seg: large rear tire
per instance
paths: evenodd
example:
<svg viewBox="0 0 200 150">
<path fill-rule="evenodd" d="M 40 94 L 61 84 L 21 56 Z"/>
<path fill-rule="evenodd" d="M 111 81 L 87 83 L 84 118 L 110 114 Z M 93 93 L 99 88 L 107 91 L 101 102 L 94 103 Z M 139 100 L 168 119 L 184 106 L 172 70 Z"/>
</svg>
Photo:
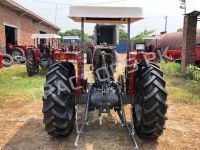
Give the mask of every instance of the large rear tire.
<svg viewBox="0 0 200 150">
<path fill-rule="evenodd" d="M 26 63 L 26 67 L 28 76 L 32 76 L 38 73 L 39 69 L 39 64 L 36 64 L 34 56 L 32 49 L 28 49 L 30 50 L 27 50 L 26 55 L 26 59 L 27 59 Z"/>
<path fill-rule="evenodd" d="M 163 78 L 163 74 L 159 67 L 156 65 L 151 63 L 149 64 L 141 64 L 140 63 L 138 72 L 136 73 L 135 82 L 136 80 L 135 88 L 135 92 L 136 92 L 134 101 L 133 110 L 132 109 L 133 114 L 135 130 L 138 136 L 145 139 L 155 140 L 156 139 L 161 135 L 164 129 L 165 122 L 167 118 L 165 116 L 167 111 L 168 105 L 166 104 L 167 98 L 167 94 L 165 88 L 166 83 L 165 82 Z"/>
<path fill-rule="evenodd" d="M 74 126 L 75 116 L 75 109 L 74 92 L 72 88 L 72 86 L 70 86 L 70 77 L 76 76 L 75 75 L 75 70 L 73 64 L 64 62 L 60 62 L 54 64 L 50 67 L 46 77 L 46 83 L 44 87 L 43 107 L 44 119 L 43 121 L 45 125 L 45 129 L 49 135 L 56 137 L 66 137 L 70 135 L 73 130 Z M 75 84 L 75 80 L 72 80 L 73 84 Z"/>
</svg>

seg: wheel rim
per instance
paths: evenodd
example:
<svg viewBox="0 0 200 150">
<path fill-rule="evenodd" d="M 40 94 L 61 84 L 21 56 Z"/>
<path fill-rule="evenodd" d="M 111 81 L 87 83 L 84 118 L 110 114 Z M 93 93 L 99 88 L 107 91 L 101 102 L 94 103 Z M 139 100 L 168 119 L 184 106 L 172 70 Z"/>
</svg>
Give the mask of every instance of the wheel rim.
<svg viewBox="0 0 200 150">
<path fill-rule="evenodd" d="M 7 58 L 3 58 L 3 62 L 6 63 L 10 63 L 12 61 L 10 59 L 6 57 Z"/>
<path fill-rule="evenodd" d="M 12 56 L 17 63 L 25 62 L 26 61 L 25 56 L 24 58 L 22 52 L 18 49 L 17 49 L 12 52 Z"/>
<path fill-rule="evenodd" d="M 12 56 L 14 57 L 18 56 L 22 56 L 20 52 L 18 50 L 14 50 L 16 51 L 13 51 Z"/>
</svg>

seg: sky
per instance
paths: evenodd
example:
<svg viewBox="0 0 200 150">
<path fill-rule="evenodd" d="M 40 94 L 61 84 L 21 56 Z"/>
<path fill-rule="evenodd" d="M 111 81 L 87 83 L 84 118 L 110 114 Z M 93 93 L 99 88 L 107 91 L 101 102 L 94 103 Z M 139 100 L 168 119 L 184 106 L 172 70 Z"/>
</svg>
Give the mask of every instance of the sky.
<svg viewBox="0 0 200 150">
<path fill-rule="evenodd" d="M 69 9 L 70 5 L 87 5 L 110 6 L 124 6 L 142 7 L 143 9 L 145 19 L 132 24 L 131 27 L 131 35 L 134 36 L 141 32 L 145 29 L 150 30 L 155 30 L 157 34 L 165 30 L 165 16 L 168 16 L 168 20 L 167 31 L 170 32 L 176 32 L 177 29 L 183 27 L 183 18 L 184 10 L 180 8 L 180 0 L 55 0 L 15 0 L 15 1 L 39 15 L 49 21 L 55 24 L 61 28 L 61 32 L 75 28 L 80 29 L 80 24 L 76 23 L 69 19 L 67 17 L 69 13 Z M 194 10 L 200 10 L 200 0 L 186 0 L 187 8 L 187 13 L 188 13 Z M 85 32 L 91 34 L 93 33 L 94 28 L 94 24 L 85 24 Z M 198 28 L 200 28 L 200 23 L 198 23 Z M 57 5 L 57 10 L 56 8 Z"/>
</svg>

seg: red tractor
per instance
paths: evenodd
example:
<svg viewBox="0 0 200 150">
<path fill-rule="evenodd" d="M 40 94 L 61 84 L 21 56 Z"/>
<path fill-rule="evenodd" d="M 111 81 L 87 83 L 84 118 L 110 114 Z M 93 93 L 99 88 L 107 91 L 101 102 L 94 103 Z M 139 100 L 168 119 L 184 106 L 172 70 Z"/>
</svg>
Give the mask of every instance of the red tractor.
<svg viewBox="0 0 200 150">
<path fill-rule="evenodd" d="M 32 37 L 33 40 L 34 38 L 34 45 L 36 45 L 37 46 L 28 47 L 26 51 L 26 67 L 28 75 L 31 76 L 37 74 L 39 70 L 39 66 L 44 69 L 48 69 L 49 66 L 53 63 L 54 59 L 54 52 L 60 49 L 53 47 L 56 46 L 58 47 L 58 40 L 56 40 L 61 38 L 61 37 L 55 34 L 33 34 Z"/>
<path fill-rule="evenodd" d="M 77 36 L 64 36 L 63 39 L 66 46 L 66 50 L 70 52 L 79 51 L 80 49 L 80 38 Z"/>
<path fill-rule="evenodd" d="M 163 54 L 164 58 L 168 61 L 176 62 L 181 63 L 182 55 L 182 50 L 178 49 L 180 50 L 176 50 L 166 49 Z M 199 43 L 195 45 L 195 55 L 194 53 L 195 61 L 195 65 L 200 66 L 200 46 L 199 46 L 200 44 Z"/>
<path fill-rule="evenodd" d="M 142 8 L 136 7 L 111 7 L 77 6 L 72 6 L 70 9 L 70 18 L 77 22 L 81 22 L 82 32 L 82 46 L 79 52 L 72 53 L 68 52 L 56 51 L 54 54 L 54 62 L 49 68 L 49 70 L 46 76 L 46 82 L 44 86 L 43 107 L 44 120 L 45 128 L 48 134 L 55 137 L 66 137 L 70 135 L 76 126 L 77 136 L 75 143 L 76 147 L 80 138 L 89 122 L 89 113 L 94 110 L 98 110 L 99 112 L 98 116 L 104 113 L 110 113 L 111 108 L 116 111 L 120 119 L 122 124 L 126 129 L 132 141 L 135 145 L 135 148 L 139 148 L 134 136 L 134 131 L 140 137 L 144 139 L 155 140 L 163 133 L 165 126 L 167 107 L 168 109 L 167 100 L 166 83 L 163 78 L 163 74 L 158 65 L 150 62 L 155 57 L 155 53 L 147 53 L 143 52 L 139 49 L 135 51 L 131 51 L 130 36 L 131 23 L 143 19 L 142 12 Z M 128 34 L 127 63 L 124 75 L 120 75 L 118 81 L 114 79 L 117 63 L 115 49 L 111 46 L 104 44 L 96 47 L 93 56 L 93 75 L 95 80 L 94 83 L 88 83 L 84 71 L 84 23 L 113 24 L 127 24 L 128 30 Z M 131 123 L 131 128 L 125 117 L 124 107 L 127 103 L 131 105 L 132 122 Z M 85 112 L 82 124 L 79 129 L 78 112 L 78 105 L 80 104 L 85 105 Z"/>
<path fill-rule="evenodd" d="M 32 46 L 20 45 L 13 45 L 9 43 L 6 45 L 6 53 L 12 56 L 15 62 L 20 63 L 24 63 L 26 60 L 25 54 L 27 49 L 27 47 L 31 47 Z"/>
<path fill-rule="evenodd" d="M 156 36 L 154 37 L 147 37 L 143 38 L 146 40 L 150 40 L 150 45 L 145 49 L 148 51 L 156 51 L 158 60 L 165 59 L 166 61 L 175 62 L 181 63 L 182 55 L 182 45 L 177 45 L 180 44 L 180 40 L 181 41 L 179 37 L 172 40 L 177 40 L 177 42 L 174 42 L 168 39 L 169 38 L 165 39 L 166 38 L 161 39 L 160 36 Z M 195 59 L 195 65 L 200 66 L 200 43 L 196 43 L 198 44 L 195 44 L 195 53 L 193 55 Z M 169 46 L 164 49 L 166 50 L 160 50 L 164 47 L 159 46 L 158 41 L 159 40 L 161 40 L 163 44 L 166 41 L 168 45 Z M 172 47 L 172 49 L 169 49 L 169 47 Z M 154 46 L 152 44 L 155 44 L 155 49 Z M 166 44 L 165 45 L 166 47 Z"/>
</svg>

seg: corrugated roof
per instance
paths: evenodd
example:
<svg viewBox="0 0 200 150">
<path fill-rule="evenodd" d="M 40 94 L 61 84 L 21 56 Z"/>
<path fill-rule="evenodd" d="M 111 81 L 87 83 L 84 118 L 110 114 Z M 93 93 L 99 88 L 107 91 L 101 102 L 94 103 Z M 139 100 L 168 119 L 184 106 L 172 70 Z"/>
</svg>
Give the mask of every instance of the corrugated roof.
<svg viewBox="0 0 200 150">
<path fill-rule="evenodd" d="M 50 27 L 51 28 L 58 30 L 60 30 L 60 28 L 54 24 L 46 20 L 35 13 L 29 10 L 17 3 L 13 0 L 0 0 L 0 4 L 1 4 L 11 9 L 12 10 L 16 11 L 16 12 L 20 14 L 18 15 L 25 15 L 32 18 L 33 19 L 46 25 Z"/>
</svg>

